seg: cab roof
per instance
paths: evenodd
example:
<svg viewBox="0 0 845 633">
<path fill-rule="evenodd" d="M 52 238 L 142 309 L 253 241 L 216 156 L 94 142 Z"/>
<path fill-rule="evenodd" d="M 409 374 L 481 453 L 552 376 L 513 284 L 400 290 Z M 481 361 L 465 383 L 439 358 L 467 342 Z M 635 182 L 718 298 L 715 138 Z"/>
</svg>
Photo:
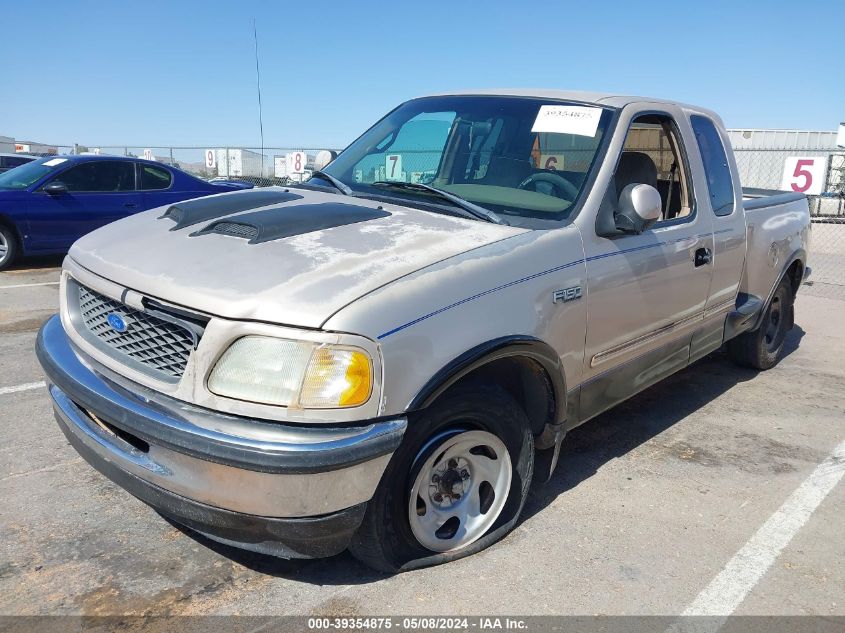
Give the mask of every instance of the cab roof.
<svg viewBox="0 0 845 633">
<path fill-rule="evenodd" d="M 514 96 L 540 98 L 588 103 L 616 108 L 622 108 L 630 104 L 639 103 L 664 104 L 691 110 L 707 114 L 713 118 L 720 120 L 717 114 L 705 108 L 672 100 L 657 98 L 601 92 L 544 89 L 518 88 L 502 88 L 500 89 L 478 89 L 439 93 L 426 96 L 457 96 L 461 95 Z"/>
<path fill-rule="evenodd" d="M 75 162 L 100 161 L 128 160 L 135 161 L 152 165 L 159 165 L 169 166 L 157 161 L 150 161 L 141 157 L 117 155 L 84 153 L 86 154 L 64 154 L 44 156 L 39 158 L 60 158 Z"/>
</svg>

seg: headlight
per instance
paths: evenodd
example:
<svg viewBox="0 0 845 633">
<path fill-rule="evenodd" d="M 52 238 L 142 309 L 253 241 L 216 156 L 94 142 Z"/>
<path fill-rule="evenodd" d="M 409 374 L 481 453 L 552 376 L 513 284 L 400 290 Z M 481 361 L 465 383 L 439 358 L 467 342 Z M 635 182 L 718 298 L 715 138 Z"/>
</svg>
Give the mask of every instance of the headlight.
<svg viewBox="0 0 845 633">
<path fill-rule="evenodd" d="M 279 406 L 300 406 L 306 408 L 333 408 L 359 406 L 370 398 L 372 387 L 372 363 L 366 351 L 354 347 L 281 339 L 262 336 L 246 336 L 234 342 L 218 361 L 208 380 L 208 389 L 218 395 L 241 400 Z"/>
</svg>

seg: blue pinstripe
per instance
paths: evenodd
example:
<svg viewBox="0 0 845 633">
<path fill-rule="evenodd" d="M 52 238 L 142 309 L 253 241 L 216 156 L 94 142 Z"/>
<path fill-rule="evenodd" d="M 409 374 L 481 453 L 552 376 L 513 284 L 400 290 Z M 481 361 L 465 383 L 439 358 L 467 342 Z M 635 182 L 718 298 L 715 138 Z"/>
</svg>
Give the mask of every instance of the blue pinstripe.
<svg viewBox="0 0 845 633">
<path fill-rule="evenodd" d="M 580 264 L 605 258 L 643 250 L 691 239 L 689 236 L 666 242 L 660 242 L 602 254 L 578 260 L 524 277 L 489 289 L 448 305 L 401 325 L 376 337 L 380 340 L 439 314 L 466 303 L 506 288 L 555 272 Z M 702 238 L 733 231 L 732 229 L 725 229 L 715 232 L 698 235 L 693 237 Z"/>
</svg>

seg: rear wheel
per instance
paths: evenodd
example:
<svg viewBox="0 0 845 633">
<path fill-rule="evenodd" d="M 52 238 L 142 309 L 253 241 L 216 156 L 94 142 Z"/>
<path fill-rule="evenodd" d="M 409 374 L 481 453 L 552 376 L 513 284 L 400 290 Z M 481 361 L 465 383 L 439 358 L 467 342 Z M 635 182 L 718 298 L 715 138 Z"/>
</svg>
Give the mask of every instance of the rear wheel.
<svg viewBox="0 0 845 633">
<path fill-rule="evenodd" d="M 493 386 L 477 385 L 456 390 L 410 420 L 403 443 L 393 456 L 368 507 L 367 514 L 350 547 L 353 554 L 367 565 L 390 573 L 446 562 L 477 552 L 498 541 L 514 527 L 525 502 L 533 470 L 533 439 L 526 414 L 514 399 L 503 389 Z"/>
<path fill-rule="evenodd" d="M 5 270 L 14 263 L 18 253 L 18 246 L 17 237 L 14 232 L 6 225 L 0 224 L 0 271 Z"/>
<path fill-rule="evenodd" d="M 728 342 L 728 352 L 732 360 L 739 365 L 764 370 L 771 368 L 777 363 L 782 352 L 786 336 L 793 323 L 793 297 L 791 283 L 788 278 L 782 278 L 763 316 L 760 326 L 755 330 L 744 333 Z"/>
</svg>

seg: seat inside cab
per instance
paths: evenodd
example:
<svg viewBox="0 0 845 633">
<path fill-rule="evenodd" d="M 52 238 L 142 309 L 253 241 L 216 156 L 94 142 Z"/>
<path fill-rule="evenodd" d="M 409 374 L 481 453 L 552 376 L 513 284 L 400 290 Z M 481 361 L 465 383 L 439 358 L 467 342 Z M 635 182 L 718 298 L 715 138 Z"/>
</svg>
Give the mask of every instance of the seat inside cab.
<svg viewBox="0 0 845 633">
<path fill-rule="evenodd" d="M 647 184 L 656 188 L 662 199 L 662 213 L 661 222 L 689 216 L 692 212 L 691 195 L 688 164 L 674 123 L 669 116 L 653 114 L 637 117 L 629 128 L 615 176 L 617 195 L 627 184 Z"/>
</svg>

